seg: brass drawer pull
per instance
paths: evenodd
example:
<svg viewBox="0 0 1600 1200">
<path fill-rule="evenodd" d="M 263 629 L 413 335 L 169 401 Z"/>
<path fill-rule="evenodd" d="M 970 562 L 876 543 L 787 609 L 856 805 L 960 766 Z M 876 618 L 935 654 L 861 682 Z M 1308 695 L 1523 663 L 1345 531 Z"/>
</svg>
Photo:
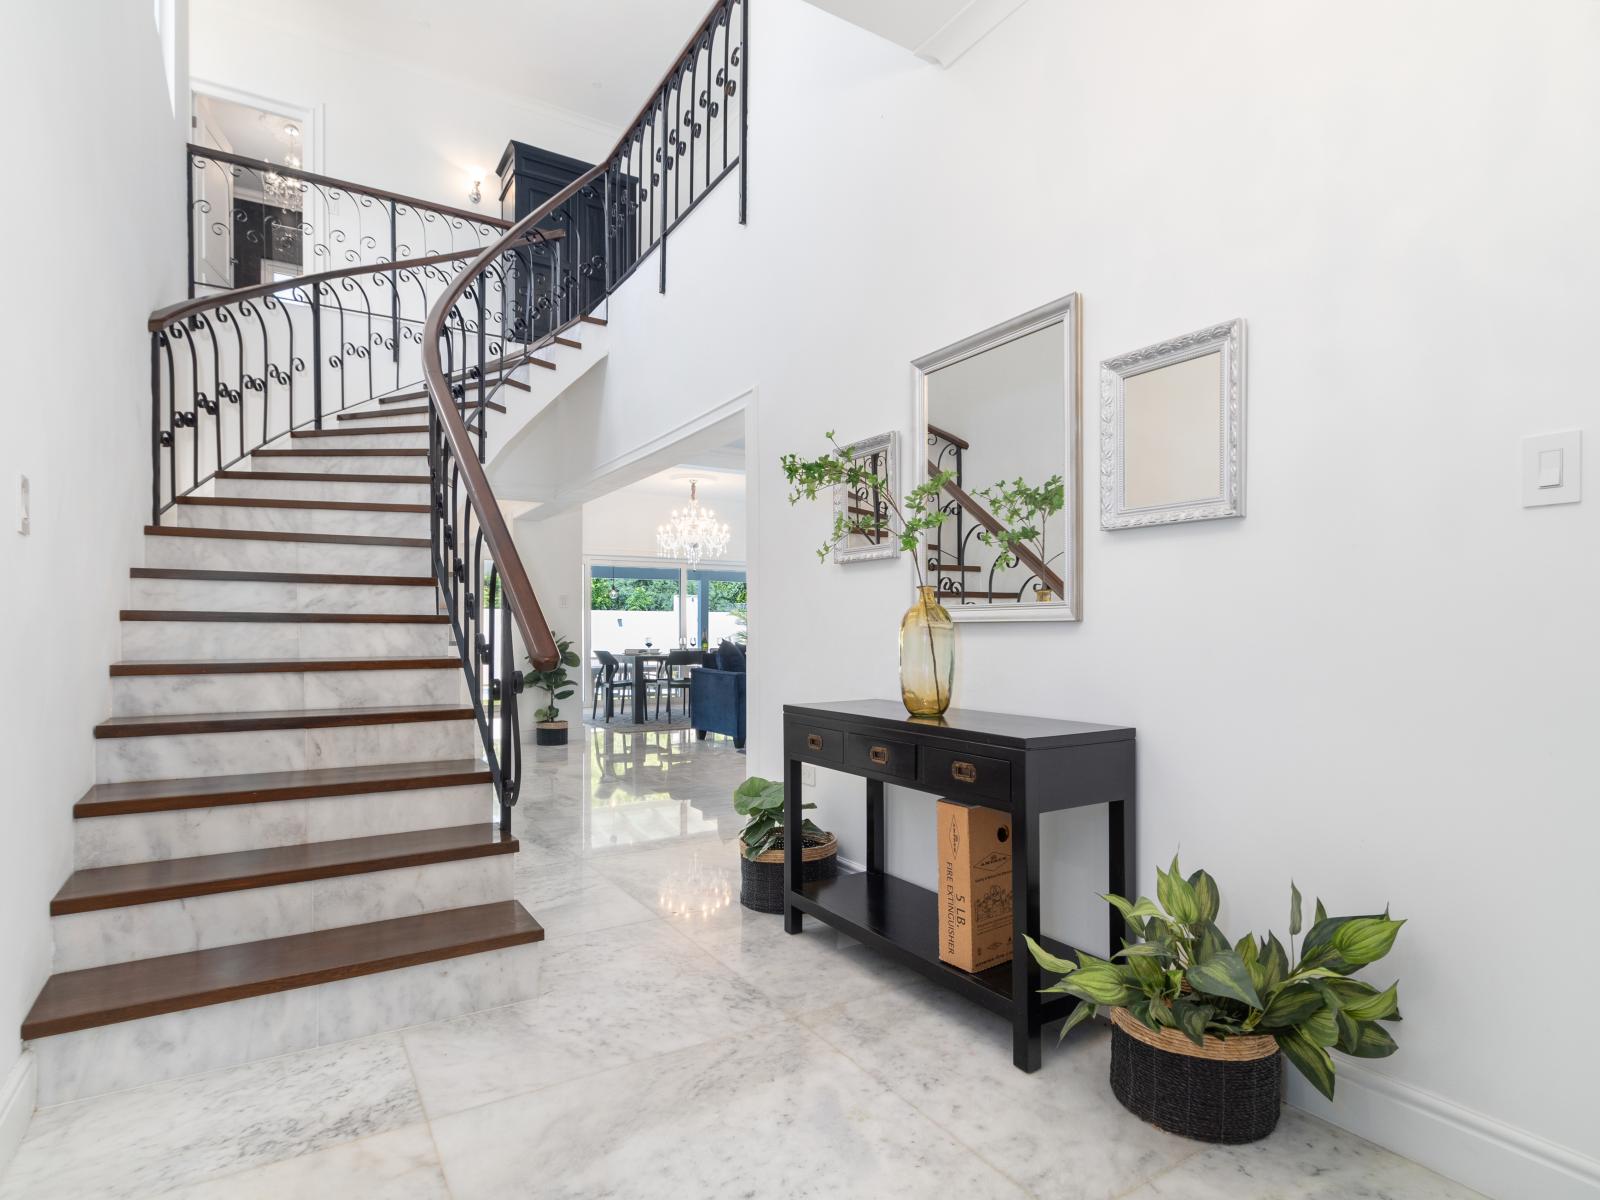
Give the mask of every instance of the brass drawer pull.
<svg viewBox="0 0 1600 1200">
<path fill-rule="evenodd" d="M 809 749 L 814 750 L 818 750 L 822 749 L 823 743 L 823 739 L 821 735 L 813 733 L 807 735 L 806 742 Z"/>
<path fill-rule="evenodd" d="M 957 782 L 970 783 L 976 782 L 977 776 L 977 770 L 974 764 L 966 761 L 956 760 L 951 764 L 951 775 Z"/>
<path fill-rule="evenodd" d="M 869 750 L 869 758 L 871 762 L 877 765 L 886 765 L 889 760 L 889 752 L 886 746 L 872 746 Z"/>
</svg>

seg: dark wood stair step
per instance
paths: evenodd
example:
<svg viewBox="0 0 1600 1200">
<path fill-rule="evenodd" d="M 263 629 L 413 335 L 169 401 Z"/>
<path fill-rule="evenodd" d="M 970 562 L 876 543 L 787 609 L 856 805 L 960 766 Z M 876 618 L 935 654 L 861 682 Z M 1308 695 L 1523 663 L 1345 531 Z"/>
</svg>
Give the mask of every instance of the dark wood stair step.
<svg viewBox="0 0 1600 1200">
<path fill-rule="evenodd" d="M 120 610 L 119 619 L 123 621 L 151 621 L 315 624 L 323 623 L 432 624 L 449 624 L 448 614 L 409 614 L 325 612 L 288 612 L 181 610 Z"/>
<path fill-rule="evenodd" d="M 130 716 L 109 718 L 94 727 L 94 737 L 99 740 L 138 737 L 248 732 L 274 730 L 331 728 L 471 720 L 475 711 L 468 705 L 422 705 L 416 706 L 351 707 L 234 713 Z"/>
<path fill-rule="evenodd" d="M 309 533 L 288 531 L 240 530 L 204 527 L 164 526 L 147 526 L 143 529 L 147 536 L 193 537 L 334 544 L 393 546 L 417 548 L 429 548 L 430 539 L 368 535 Z"/>
<path fill-rule="evenodd" d="M 929 561 L 929 569 L 942 573 L 975 573 L 981 571 L 980 566 L 973 564 L 944 563 L 933 561 Z"/>
<path fill-rule="evenodd" d="M 582 349 L 582 343 L 567 337 L 559 335 L 555 335 L 551 338 L 554 344 L 575 349 Z"/>
<path fill-rule="evenodd" d="M 111 677 L 135 677 L 210 674 L 241 674 L 458 669 L 462 664 L 455 656 L 402 657 L 278 659 L 185 660 L 116 662 L 110 665 Z"/>
<path fill-rule="evenodd" d="M 394 869 L 448 862 L 516 852 L 519 843 L 487 820 L 479 824 L 302 844 L 80 870 L 71 874 L 49 905 L 52 917 Z"/>
<path fill-rule="evenodd" d="M 403 426 L 383 427 L 363 430 L 359 432 L 359 436 L 425 434 L 429 431 L 426 425 L 420 426 Z M 312 438 L 357 436 L 355 432 L 336 428 L 319 430 L 296 430 L 291 432 L 291 438 Z"/>
<path fill-rule="evenodd" d="M 579 318 L 581 322 L 591 324 L 598 326 L 606 326 L 609 322 L 605 319 L 588 315 L 584 315 Z"/>
<path fill-rule="evenodd" d="M 428 514 L 431 510 L 428 505 L 378 502 L 302 500 L 281 498 L 182 496 L 175 499 L 175 503 L 180 505 L 345 511 Z"/>
<path fill-rule="evenodd" d="M 254 458 L 290 457 L 427 457 L 427 448 L 340 448 L 322 449 L 307 447 L 293 447 L 285 449 L 259 449 L 252 452 Z"/>
<path fill-rule="evenodd" d="M 135 567 L 130 570 L 131 577 L 138 578 L 235 582 L 277 582 L 299 584 L 328 584 L 366 586 L 403 586 L 434 587 L 437 581 L 427 576 L 386 576 L 328 573 L 267 572 L 262 571 Z"/>
<path fill-rule="evenodd" d="M 473 758 L 426 762 L 331 768 L 161 780 L 96 784 L 74 805 L 73 817 L 82 819 L 143 813 L 373 793 L 417 790 L 486 784 L 493 780 L 488 768 Z"/>
<path fill-rule="evenodd" d="M 214 478 L 232 480 L 265 480 L 295 482 L 325 482 L 426 485 L 431 481 L 428 475 L 365 474 L 355 473 L 325 472 L 255 471 L 224 469 L 216 472 Z"/>
<path fill-rule="evenodd" d="M 543 940 L 543 930 L 518 902 L 512 900 L 58 974 L 49 979 L 21 1027 L 23 1039 L 44 1037 L 453 958 Z"/>
</svg>

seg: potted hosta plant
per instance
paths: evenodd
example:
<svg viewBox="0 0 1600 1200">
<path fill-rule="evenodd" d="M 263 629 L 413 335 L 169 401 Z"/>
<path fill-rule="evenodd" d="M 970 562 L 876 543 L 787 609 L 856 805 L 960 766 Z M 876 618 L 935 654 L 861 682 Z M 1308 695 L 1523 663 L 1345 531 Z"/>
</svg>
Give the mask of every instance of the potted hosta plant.
<svg viewBox="0 0 1600 1200">
<path fill-rule="evenodd" d="M 741 904 L 757 912 L 782 913 L 784 906 L 784 784 L 756 777 L 747 778 L 734 792 L 734 810 L 746 819 L 739 838 L 741 857 Z M 837 841 L 808 818 L 803 820 L 803 877 L 806 882 L 836 877 L 837 873 Z M 817 806 L 808 802 L 801 807 L 811 809 Z"/>
<path fill-rule="evenodd" d="M 1048 553 L 1047 520 L 1065 508 L 1064 478 L 1056 474 L 1038 486 L 1027 484 L 1021 476 L 1011 482 L 1003 481 L 975 492 L 975 496 L 986 501 L 1002 527 L 999 531 L 981 530 L 976 535 L 983 544 L 999 548 L 999 566 L 1017 566 L 1021 561 L 1016 551 L 1018 547 L 1023 547 L 1047 567 L 1064 552 L 1058 551 L 1053 557 Z M 1041 578 L 1034 589 L 1036 599 L 1042 604 L 1055 598 L 1047 582 Z"/>
<path fill-rule="evenodd" d="M 535 745 L 566 745 L 568 741 L 568 723 L 560 718 L 558 702 L 575 695 L 575 684 L 566 670 L 580 666 L 579 656 L 572 649 L 572 639 L 559 637 L 552 629 L 551 634 L 556 642 L 558 657 L 555 666 L 545 670 L 534 669 L 527 674 L 526 683 L 546 693 L 547 703 L 535 710 Z"/>
<path fill-rule="evenodd" d="M 849 503 L 836 501 L 834 523 L 827 539 L 816 554 L 824 563 L 836 547 L 855 535 L 876 544 L 890 543 L 911 554 L 917 580 L 917 599 L 902 617 L 900 629 L 900 671 L 903 703 L 911 717 L 939 717 L 950 707 L 954 673 L 955 631 L 949 613 L 938 601 L 936 587 L 928 582 L 920 549 L 926 532 L 938 527 L 947 517 L 941 503 L 941 490 L 954 476 L 954 472 L 940 472 L 898 497 L 885 457 L 858 456 L 837 442 L 833 430 L 824 434 L 832 450 L 812 459 L 786 453 L 780 461 L 790 486 L 789 504 L 815 499 L 820 489 L 841 489 Z"/>
<path fill-rule="evenodd" d="M 1045 992 L 1072 995 L 1083 1001 L 1066 1021 L 1062 1035 L 1097 1011 L 1109 1014 L 1112 1026 L 1111 1084 L 1116 1097 L 1127 1109 L 1168 1131 L 1205 1141 L 1235 1143 L 1263 1138 L 1276 1125 L 1281 1099 L 1281 1054 L 1330 1100 L 1334 1091 L 1333 1048 L 1354 1057 L 1385 1058 L 1398 1048 L 1384 1023 L 1399 1021 L 1397 982 L 1382 990 L 1352 975 L 1387 954 L 1404 922 L 1382 915 L 1328 917 L 1320 900 L 1297 957 L 1294 944 L 1302 929 L 1301 893 L 1291 884 L 1288 950 L 1273 933 L 1230 941 L 1215 924 L 1221 902 L 1216 882 L 1203 870 L 1184 878 L 1175 857 L 1169 871 L 1157 873 L 1157 901 L 1104 896 L 1123 915 L 1129 935 L 1111 962 L 1077 951 L 1077 962 L 1052 955 L 1029 938 L 1030 949 L 1043 970 L 1060 976 Z"/>
</svg>

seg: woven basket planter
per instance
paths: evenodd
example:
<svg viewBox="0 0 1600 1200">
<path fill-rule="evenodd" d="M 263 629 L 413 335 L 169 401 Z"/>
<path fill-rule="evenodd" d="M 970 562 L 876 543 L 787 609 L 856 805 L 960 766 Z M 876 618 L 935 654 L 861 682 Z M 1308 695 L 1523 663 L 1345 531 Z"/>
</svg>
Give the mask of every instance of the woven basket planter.
<svg viewBox="0 0 1600 1200">
<path fill-rule="evenodd" d="M 744 856 L 744 844 L 741 839 L 741 905 L 755 911 L 767 913 L 781 913 L 784 908 L 785 879 L 784 874 L 784 851 L 780 849 L 769 850 L 753 860 Z M 806 834 L 802 857 L 803 881 L 808 882 L 835 878 L 838 872 L 836 839 L 832 833 Z"/>
<path fill-rule="evenodd" d="M 1113 1027 L 1110 1078 L 1114 1095 L 1129 1111 L 1164 1130 L 1200 1141 L 1234 1144 L 1256 1141 L 1273 1131 L 1281 1108 L 1282 1060 L 1275 1040 L 1270 1036 L 1206 1037 L 1200 1047 L 1176 1029 L 1150 1030 L 1124 1008 L 1111 1009 Z"/>
</svg>

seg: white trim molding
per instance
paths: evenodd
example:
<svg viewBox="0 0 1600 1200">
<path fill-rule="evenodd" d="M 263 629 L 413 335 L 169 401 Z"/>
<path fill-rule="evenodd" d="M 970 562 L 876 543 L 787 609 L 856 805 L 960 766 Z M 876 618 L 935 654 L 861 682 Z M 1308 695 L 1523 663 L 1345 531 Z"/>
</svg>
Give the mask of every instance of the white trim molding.
<svg viewBox="0 0 1600 1200">
<path fill-rule="evenodd" d="M 6 1169 L 24 1137 L 36 1105 L 37 1095 L 37 1080 L 36 1061 L 32 1052 L 24 1049 L 0 1084 L 0 1178 L 4 1175 Z"/>
<path fill-rule="evenodd" d="M 1295 1107 L 1350 1131 L 1497 1200 L 1594 1200 L 1600 1193 L 1600 1162 L 1425 1090 L 1407 1084 L 1341 1056 L 1337 1064 L 1336 1099 L 1330 1103 L 1292 1072 L 1287 1075 L 1287 1100 Z"/>
</svg>

